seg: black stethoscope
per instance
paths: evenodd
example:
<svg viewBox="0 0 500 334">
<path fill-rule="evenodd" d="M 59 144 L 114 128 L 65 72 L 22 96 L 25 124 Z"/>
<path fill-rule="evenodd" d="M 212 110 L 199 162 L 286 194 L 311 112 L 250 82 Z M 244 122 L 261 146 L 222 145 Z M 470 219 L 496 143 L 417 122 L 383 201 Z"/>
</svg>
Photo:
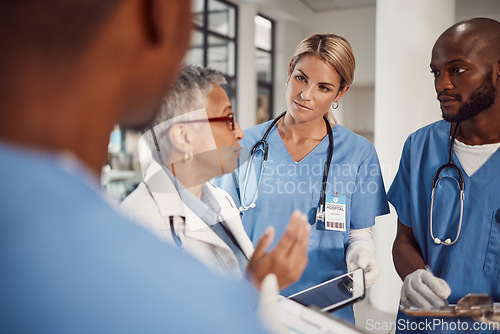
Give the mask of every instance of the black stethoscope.
<svg viewBox="0 0 500 334">
<path fill-rule="evenodd" d="M 261 184 L 263 173 L 268 156 L 269 146 L 266 139 L 268 135 L 279 119 L 280 119 L 287 113 L 285 111 L 274 119 L 265 132 L 262 138 L 252 147 L 244 178 L 241 199 L 241 205 L 239 209 L 242 212 L 255 207 L 259 189 Z M 327 129 L 329 140 L 329 148 L 328 155 L 323 175 L 320 203 L 316 211 L 316 223 L 320 222 L 324 222 L 325 216 L 325 210 L 324 212 L 326 197 L 325 195 L 326 191 L 327 180 L 333 153 L 334 143 L 332 129 L 330 123 L 327 118 L 323 116 Z M 249 205 L 247 205 L 245 200 L 249 174 L 255 156 L 258 151 L 262 152 L 262 162 L 256 189 L 255 193 Z"/>
<path fill-rule="evenodd" d="M 453 130 L 452 135 L 450 140 L 449 151 L 449 157 L 448 162 L 439 167 L 434 177 L 432 191 L 431 196 L 430 219 L 430 233 L 431 237 L 435 244 L 448 246 L 452 245 L 457 242 L 460 235 L 462 225 L 463 213 L 463 205 L 465 196 L 464 193 L 465 185 L 463 175 L 461 171 L 456 164 L 452 161 L 453 155 L 453 149 L 454 143 L 456 136 L 460 123 L 458 123 Z M 441 178 L 439 177 L 442 171 L 447 168 L 452 168 L 457 172 L 459 179 L 453 178 L 457 183 L 460 190 L 460 212 L 459 223 L 457 233 L 455 239 L 452 241 L 449 237 L 443 241 L 439 238 L 434 236 L 433 231 L 433 219 L 432 217 L 434 201 L 435 189 L 436 185 L 445 177 Z"/>
</svg>

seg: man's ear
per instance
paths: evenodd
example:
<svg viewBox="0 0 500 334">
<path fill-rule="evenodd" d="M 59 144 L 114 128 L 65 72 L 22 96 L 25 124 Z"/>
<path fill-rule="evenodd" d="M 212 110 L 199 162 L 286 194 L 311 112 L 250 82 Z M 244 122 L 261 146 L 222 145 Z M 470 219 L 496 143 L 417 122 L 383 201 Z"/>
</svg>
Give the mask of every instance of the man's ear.
<svg viewBox="0 0 500 334">
<path fill-rule="evenodd" d="M 193 151 L 193 137 L 189 127 L 185 124 L 180 123 L 172 125 L 168 133 L 170 141 L 172 145 L 172 149 L 175 149 L 180 152 L 184 153 Z"/>
<path fill-rule="evenodd" d="M 497 61 L 495 65 L 493 67 L 493 82 L 497 84 L 498 85 L 500 81 L 500 61 Z"/>
<path fill-rule="evenodd" d="M 189 27 L 188 32 L 190 31 L 191 26 L 191 22 L 179 22 L 184 19 L 182 14 L 184 10 L 183 7 L 189 6 L 190 2 L 189 0 L 143 0 L 144 8 L 144 15 L 146 32 L 153 44 L 170 43 L 174 42 L 175 44 L 183 35 L 190 36 L 184 31 L 187 25 Z"/>
<path fill-rule="evenodd" d="M 144 0 L 144 17 L 145 23 L 146 33 L 150 40 L 154 44 L 159 44 L 165 37 L 165 29 L 164 24 L 166 19 L 163 14 L 165 9 L 161 7 L 168 5 L 166 4 L 174 1 L 164 1 L 148 0 Z"/>
<path fill-rule="evenodd" d="M 117 24 L 113 31 L 113 36 L 124 50 L 123 66 L 120 70 L 124 77 L 123 84 L 123 92 L 126 98 L 123 104 L 128 106 L 121 111 L 120 122 L 125 125 L 140 126 L 150 121 L 152 117 L 152 110 L 157 109 L 177 74 L 183 57 L 189 45 L 192 22 L 190 12 L 190 6 L 191 0 L 131 0 L 125 1 Z M 116 52 L 112 52 L 112 61 L 120 65 L 121 61 L 116 62 Z"/>
<path fill-rule="evenodd" d="M 144 12 L 144 18 L 146 33 L 152 43 L 156 44 L 159 42 L 161 34 L 160 29 L 158 16 L 162 16 L 161 15 L 160 11 L 155 8 L 159 5 L 156 1 L 150 0 L 144 0 L 143 4 Z"/>
</svg>

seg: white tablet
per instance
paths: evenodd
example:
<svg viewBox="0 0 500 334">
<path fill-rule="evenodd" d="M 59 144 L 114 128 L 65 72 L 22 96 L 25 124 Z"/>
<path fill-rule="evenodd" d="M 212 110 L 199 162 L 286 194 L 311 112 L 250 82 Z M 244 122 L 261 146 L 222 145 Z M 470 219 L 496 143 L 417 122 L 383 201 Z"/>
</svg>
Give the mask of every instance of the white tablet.
<svg viewBox="0 0 500 334">
<path fill-rule="evenodd" d="M 314 306 L 318 308 L 323 312 L 330 312 L 355 302 L 364 298 L 365 293 L 364 276 L 363 269 L 357 269 L 353 271 L 337 277 L 307 289 L 287 297 L 305 306 Z"/>
</svg>

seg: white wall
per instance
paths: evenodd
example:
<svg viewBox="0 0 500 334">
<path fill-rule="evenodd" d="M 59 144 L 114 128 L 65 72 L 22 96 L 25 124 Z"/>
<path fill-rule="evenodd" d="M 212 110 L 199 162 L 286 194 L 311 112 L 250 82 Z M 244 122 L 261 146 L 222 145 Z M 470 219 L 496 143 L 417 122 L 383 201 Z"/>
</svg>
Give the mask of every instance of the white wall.
<svg viewBox="0 0 500 334">
<path fill-rule="evenodd" d="M 298 43 L 306 37 L 308 36 L 304 30 L 304 28 L 294 22 L 287 20 L 279 20 L 276 29 L 276 43 L 275 64 L 274 75 L 275 79 L 274 96 L 274 105 L 273 114 L 276 116 L 286 110 L 285 93 L 285 84 L 287 80 L 287 76 L 290 59 Z"/>
<path fill-rule="evenodd" d="M 238 122 L 243 129 L 247 128 L 254 125 L 256 121 L 257 99 L 257 74 L 255 60 L 255 55 L 256 51 L 254 41 L 254 18 L 257 13 L 257 8 L 254 4 L 248 3 L 239 3 L 238 32 L 238 48 L 237 53 L 238 57 L 237 66 L 237 81 L 236 85 L 237 99 L 237 104 L 235 110 Z"/>
<path fill-rule="evenodd" d="M 500 21 L 500 0 L 456 0 L 456 22 L 463 20 L 468 19 L 475 17 L 486 17 L 494 19 Z"/>
<path fill-rule="evenodd" d="M 365 86 L 353 85 L 348 92 L 342 99 L 342 110 L 341 117 L 337 117 L 339 123 L 345 126 L 373 142 L 374 136 L 373 137 L 374 125 L 374 92 L 373 85 L 369 86 Z"/>
</svg>

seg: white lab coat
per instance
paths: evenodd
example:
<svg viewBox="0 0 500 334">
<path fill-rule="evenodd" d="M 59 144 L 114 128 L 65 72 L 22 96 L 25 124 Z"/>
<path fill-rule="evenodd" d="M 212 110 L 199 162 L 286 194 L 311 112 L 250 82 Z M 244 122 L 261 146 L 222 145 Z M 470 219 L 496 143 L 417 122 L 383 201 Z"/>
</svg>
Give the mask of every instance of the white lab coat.
<svg viewBox="0 0 500 334">
<path fill-rule="evenodd" d="M 144 182 L 121 203 L 121 207 L 136 221 L 151 231 L 162 240 L 175 245 L 170 225 L 170 216 L 174 219 L 174 230 L 181 240 L 183 249 L 197 258 L 212 270 L 241 280 L 242 275 L 235 255 L 228 245 L 182 201 L 171 179 L 158 163 L 152 162 L 145 175 Z M 209 189 L 217 200 L 221 208 L 220 215 L 225 222 L 248 259 L 253 255 L 253 246 L 242 225 L 238 209 L 229 195 L 221 189 L 207 183 Z"/>
</svg>

